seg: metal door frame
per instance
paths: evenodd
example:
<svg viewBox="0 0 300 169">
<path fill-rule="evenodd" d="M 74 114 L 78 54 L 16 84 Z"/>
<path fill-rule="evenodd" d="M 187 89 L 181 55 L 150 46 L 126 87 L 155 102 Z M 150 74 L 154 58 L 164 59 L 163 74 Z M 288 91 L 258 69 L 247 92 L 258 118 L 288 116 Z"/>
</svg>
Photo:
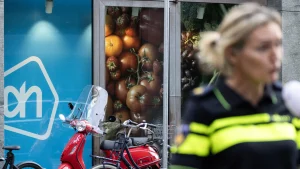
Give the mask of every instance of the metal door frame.
<svg viewBox="0 0 300 169">
<path fill-rule="evenodd" d="M 93 84 L 98 85 L 105 88 L 105 53 L 100 51 L 105 51 L 104 37 L 105 39 L 104 30 L 104 26 L 100 26 L 105 24 L 105 6 L 116 6 L 139 7 L 164 8 L 164 16 L 164 69 L 163 75 L 164 79 L 163 83 L 164 87 L 163 106 L 163 139 L 168 140 L 168 128 L 169 96 L 169 63 L 170 59 L 169 58 L 170 54 L 175 56 L 175 52 L 171 52 L 169 55 L 169 41 L 172 42 L 172 46 L 175 47 L 175 36 L 169 38 L 169 34 L 175 34 L 175 30 L 176 26 L 169 26 L 173 23 L 175 23 L 175 15 L 170 15 L 170 13 L 175 12 L 175 3 L 170 4 L 170 1 L 167 0 L 163 1 L 143 1 L 121 0 L 94 0 L 93 3 Z M 100 139 L 96 137 L 93 137 L 93 154 L 100 154 Z M 163 148 L 165 150 L 163 156 L 165 160 L 168 155 L 167 148 L 168 142 L 165 140 Z M 163 164 L 164 168 L 167 168 L 167 161 L 163 160 Z M 93 162 L 97 162 L 97 160 L 93 160 Z"/>
</svg>

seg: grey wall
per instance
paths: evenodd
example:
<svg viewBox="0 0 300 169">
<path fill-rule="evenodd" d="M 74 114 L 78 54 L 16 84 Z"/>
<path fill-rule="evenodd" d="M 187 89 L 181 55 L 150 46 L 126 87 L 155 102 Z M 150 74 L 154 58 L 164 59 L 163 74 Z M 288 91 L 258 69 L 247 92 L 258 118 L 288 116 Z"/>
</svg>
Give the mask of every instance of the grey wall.
<svg viewBox="0 0 300 169">
<path fill-rule="evenodd" d="M 283 39 L 284 55 L 282 69 L 282 78 L 283 82 L 286 82 L 290 80 L 300 80 L 300 66 L 299 68 L 300 62 L 300 1 L 298 0 L 282 0 L 282 8 L 281 10 L 283 21 L 282 27 L 283 31 Z"/>
<path fill-rule="evenodd" d="M 3 126 L 4 122 L 3 113 L 4 115 L 3 109 L 3 105 L 4 101 L 3 97 L 4 93 L 4 87 L 3 89 L 4 83 L 3 71 L 4 63 L 4 30 L 4 0 L 0 0 L 0 156 L 4 155 L 3 154 L 2 148 L 4 140 L 4 128 L 3 130 L 4 124 Z M 0 168 L 2 168 L 1 165 L 0 163 Z"/>
</svg>

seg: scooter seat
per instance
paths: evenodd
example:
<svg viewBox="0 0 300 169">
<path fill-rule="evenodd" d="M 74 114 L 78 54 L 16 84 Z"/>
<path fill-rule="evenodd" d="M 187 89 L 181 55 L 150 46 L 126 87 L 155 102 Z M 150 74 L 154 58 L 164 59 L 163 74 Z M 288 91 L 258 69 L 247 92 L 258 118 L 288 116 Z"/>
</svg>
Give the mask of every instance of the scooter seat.
<svg viewBox="0 0 300 169">
<path fill-rule="evenodd" d="M 132 142 L 133 146 L 136 146 L 143 145 L 147 143 L 148 143 L 149 139 L 148 141 L 148 137 L 131 137 Z"/>
<path fill-rule="evenodd" d="M 5 146 L 1 149 L 8 150 L 20 150 L 20 146 Z"/>
<path fill-rule="evenodd" d="M 119 140 L 114 141 L 110 140 L 105 140 L 103 141 L 102 141 L 100 145 L 100 149 L 105 150 L 113 150 L 111 149 L 117 150 L 122 148 L 121 145 L 122 147 L 122 143 L 118 143 L 117 141 Z M 126 145 L 129 147 L 133 146 L 132 145 L 132 141 L 133 140 L 129 139 L 129 143 Z"/>
</svg>

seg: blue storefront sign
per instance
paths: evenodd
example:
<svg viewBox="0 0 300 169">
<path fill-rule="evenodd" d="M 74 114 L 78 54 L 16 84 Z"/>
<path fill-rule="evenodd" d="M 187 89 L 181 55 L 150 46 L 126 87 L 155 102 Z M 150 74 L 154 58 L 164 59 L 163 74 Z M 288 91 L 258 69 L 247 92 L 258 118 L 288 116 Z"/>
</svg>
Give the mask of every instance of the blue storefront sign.
<svg viewBox="0 0 300 169">
<path fill-rule="evenodd" d="M 81 91 L 85 86 L 92 83 L 91 12 L 92 14 L 91 1 L 84 0 L 72 1 L 74 0 L 54 1 L 53 10 L 52 14 L 45 13 L 45 1 L 35 0 L 10 0 L 5 2 L 4 11 L 5 21 L 4 50 L 4 98 L 5 106 L 4 111 L 5 119 L 5 145 L 21 145 L 21 150 L 15 151 L 16 159 L 16 163 L 28 160 L 34 161 L 48 169 L 57 168 L 60 163 L 60 156 L 64 147 L 75 131 L 67 126 L 63 125 L 57 115 L 62 114 L 69 115 L 68 102 L 75 102 Z M 87 168 L 91 167 L 91 161 L 92 145 L 91 136 L 88 136 L 84 151 L 84 160 Z"/>
</svg>

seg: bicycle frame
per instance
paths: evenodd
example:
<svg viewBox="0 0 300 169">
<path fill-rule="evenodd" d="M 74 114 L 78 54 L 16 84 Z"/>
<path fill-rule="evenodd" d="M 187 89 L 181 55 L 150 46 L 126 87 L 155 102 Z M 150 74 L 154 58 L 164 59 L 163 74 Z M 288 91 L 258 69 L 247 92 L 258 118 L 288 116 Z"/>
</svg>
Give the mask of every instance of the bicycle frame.
<svg viewBox="0 0 300 169">
<path fill-rule="evenodd" d="M 127 168 L 132 168 L 132 164 L 131 166 L 130 161 L 133 165 L 135 169 L 140 169 L 140 167 L 138 167 L 138 166 L 134 161 L 129 150 L 128 145 L 127 147 L 128 142 L 128 138 L 125 138 L 125 142 L 122 145 L 122 146 L 118 160 L 115 160 L 108 158 L 97 156 L 92 156 L 103 160 L 106 160 L 115 162 L 116 163 L 108 162 L 103 162 L 102 165 L 105 166 L 105 164 L 108 164 L 116 166 L 117 168 L 121 168 L 120 167 L 121 162 L 125 162 L 123 163 L 125 164 Z M 130 162 L 124 157 L 124 152 L 125 150 L 127 154 L 128 154 Z M 118 143 L 117 141 L 116 143 Z"/>
<path fill-rule="evenodd" d="M 14 162 L 15 158 L 13 152 L 12 154 L 12 150 L 9 150 L 6 154 L 5 163 L 2 169 L 7 169 L 8 165 L 10 165 L 9 169 L 14 169 Z M 15 168 L 17 168 L 16 166 Z"/>
<path fill-rule="evenodd" d="M 115 142 L 114 148 L 111 150 L 104 150 L 106 157 L 94 156 L 92 156 L 103 160 L 104 160 L 101 165 L 105 166 L 109 164 L 114 166 L 117 168 L 127 168 L 138 169 L 150 166 L 157 166 L 158 169 L 159 167 L 159 155 L 157 154 L 157 157 L 155 157 L 155 153 L 157 153 L 152 147 L 148 145 L 142 145 L 131 147 L 128 146 L 128 145 L 130 138 L 131 128 L 128 133 L 127 135 L 126 133 L 126 129 L 124 129 L 124 133 L 121 134 Z M 107 158 L 110 154 L 111 157 Z M 157 160 L 152 159 L 157 158 Z"/>
</svg>

